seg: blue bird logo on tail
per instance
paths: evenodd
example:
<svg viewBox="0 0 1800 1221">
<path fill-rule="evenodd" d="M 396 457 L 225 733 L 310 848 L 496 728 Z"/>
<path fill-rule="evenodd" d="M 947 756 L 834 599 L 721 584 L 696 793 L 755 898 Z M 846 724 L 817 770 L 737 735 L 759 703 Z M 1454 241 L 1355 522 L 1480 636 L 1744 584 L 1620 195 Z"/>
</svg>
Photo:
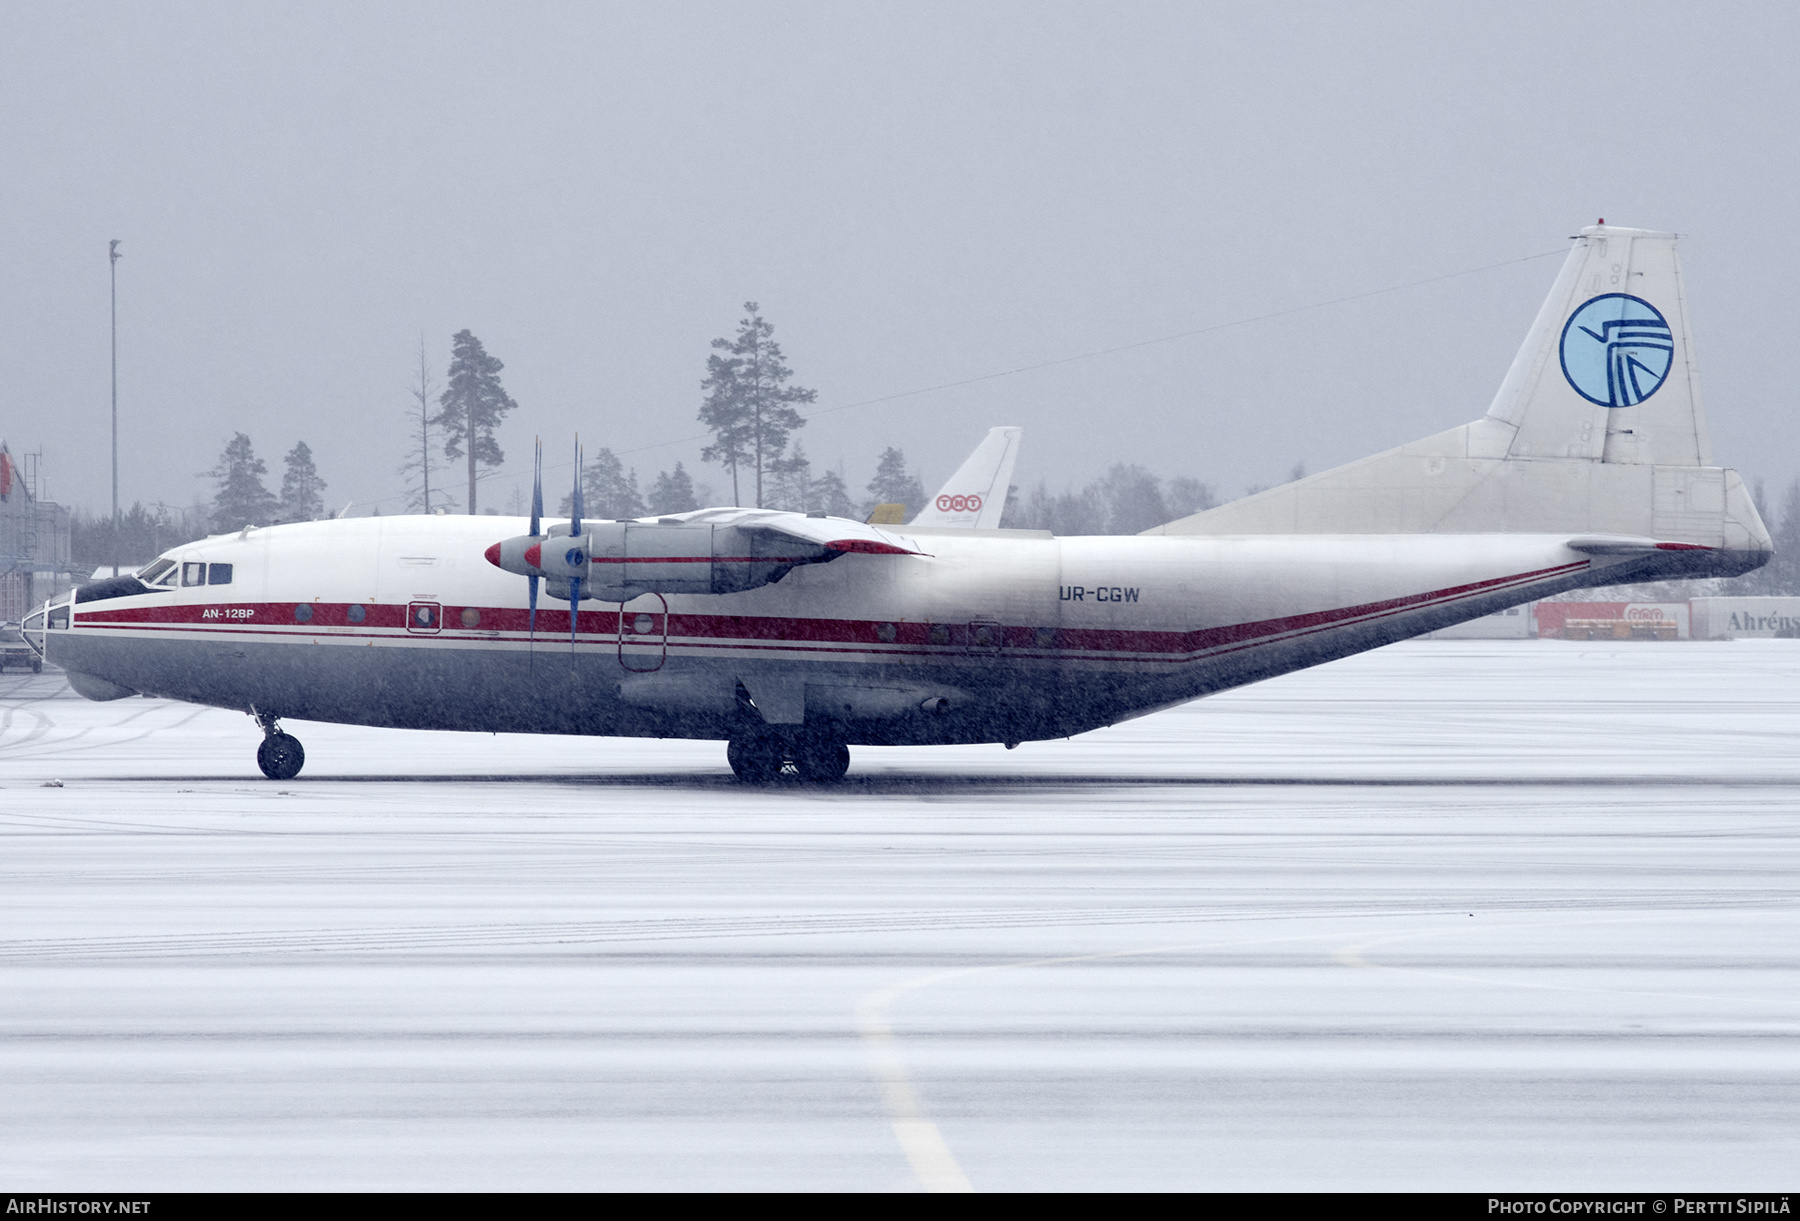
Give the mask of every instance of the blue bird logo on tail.
<svg viewBox="0 0 1800 1221">
<path fill-rule="evenodd" d="M 1666 379 L 1673 361 L 1673 331 L 1662 314 L 1646 300 L 1626 294 L 1610 293 L 1587 300 L 1567 321 L 1561 338 L 1561 364 L 1569 384 L 1588 401 L 1611 408 L 1635 405 L 1654 395 Z"/>
</svg>

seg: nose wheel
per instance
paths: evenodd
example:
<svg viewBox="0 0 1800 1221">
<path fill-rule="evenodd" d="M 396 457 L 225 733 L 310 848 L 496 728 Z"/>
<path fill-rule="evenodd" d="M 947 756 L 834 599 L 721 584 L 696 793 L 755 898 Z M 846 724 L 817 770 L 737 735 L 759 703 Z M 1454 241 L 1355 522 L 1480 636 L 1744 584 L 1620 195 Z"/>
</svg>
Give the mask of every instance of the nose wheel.
<svg viewBox="0 0 1800 1221">
<path fill-rule="evenodd" d="M 264 775 L 271 780 L 289 780 L 298 775 L 305 763 L 305 752 L 299 740 L 280 730 L 277 717 L 252 710 L 252 714 L 264 731 L 265 736 L 257 751 L 257 762 Z"/>
</svg>

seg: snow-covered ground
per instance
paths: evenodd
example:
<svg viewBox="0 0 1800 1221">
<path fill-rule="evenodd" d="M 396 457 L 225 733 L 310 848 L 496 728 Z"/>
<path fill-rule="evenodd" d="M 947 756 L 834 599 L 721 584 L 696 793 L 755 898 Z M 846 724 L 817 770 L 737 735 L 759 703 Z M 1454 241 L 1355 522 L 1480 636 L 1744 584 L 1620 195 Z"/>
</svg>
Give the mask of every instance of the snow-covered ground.
<svg viewBox="0 0 1800 1221">
<path fill-rule="evenodd" d="M 1081 1188 L 1786 1189 L 1800 1148 L 1800 641 L 1596 644 L 1470 641 L 1403 645 L 1064 742 L 930 751 L 858 749 L 845 785 L 746 790 L 729 779 L 721 745 L 417 733 L 289 723 L 310 756 L 299 780 L 268 783 L 255 770 L 256 727 L 244 715 L 147 700 L 88 704 L 53 677 L 0 676 L 0 1185 L 7 1190 L 790 1188 Z"/>
</svg>

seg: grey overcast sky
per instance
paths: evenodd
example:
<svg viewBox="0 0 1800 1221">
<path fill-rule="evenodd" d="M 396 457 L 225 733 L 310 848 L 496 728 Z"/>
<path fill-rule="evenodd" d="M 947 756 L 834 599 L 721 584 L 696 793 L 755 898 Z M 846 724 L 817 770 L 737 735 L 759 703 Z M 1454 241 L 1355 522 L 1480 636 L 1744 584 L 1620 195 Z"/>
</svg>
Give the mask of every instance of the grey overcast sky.
<svg viewBox="0 0 1800 1221">
<path fill-rule="evenodd" d="M 696 417 L 708 346 L 756 299 L 821 411 L 799 439 L 860 491 L 882 446 L 901 446 L 932 487 L 991 424 L 1026 427 L 1018 483 L 1082 484 L 1119 460 L 1209 480 L 1225 495 L 1280 478 L 1299 460 L 1316 470 L 1472 419 L 1484 410 L 1553 276 L 1566 236 L 1595 219 L 1680 232 L 1717 460 L 1783 482 L 1800 468 L 1800 428 L 1784 367 L 1796 335 L 1794 207 L 1800 6 L 1781 4 L 886 4 L 4 3 L 0 10 L 0 433 L 16 452 L 43 448 L 51 496 L 96 510 L 108 505 L 107 239 L 119 238 L 122 499 L 187 504 L 210 495 L 209 469 L 234 429 L 248 433 L 278 481 L 281 455 L 301 438 L 314 448 L 330 501 L 399 512 L 407 383 L 421 333 L 441 373 L 453 331 L 470 327 L 501 360 L 518 409 L 503 430 L 507 472 L 483 493 L 496 506 L 528 474 L 534 433 L 560 462 L 573 434 L 621 452 L 645 482 L 679 459 L 723 493 L 729 480 L 699 467 Z M 1263 321 L 926 393 L 911 391 L 1478 268 L 1487 270 Z"/>
</svg>

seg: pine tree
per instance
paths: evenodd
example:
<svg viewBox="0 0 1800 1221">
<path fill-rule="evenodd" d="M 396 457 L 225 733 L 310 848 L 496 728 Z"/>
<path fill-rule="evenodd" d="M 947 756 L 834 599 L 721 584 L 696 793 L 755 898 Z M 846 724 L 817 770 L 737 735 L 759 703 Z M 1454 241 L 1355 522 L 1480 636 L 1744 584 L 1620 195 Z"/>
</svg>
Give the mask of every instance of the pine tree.
<svg viewBox="0 0 1800 1221">
<path fill-rule="evenodd" d="M 1169 480 L 1166 495 L 1167 506 L 1174 520 L 1213 508 L 1217 503 L 1211 486 L 1193 477 L 1182 476 Z"/>
<path fill-rule="evenodd" d="M 440 413 L 430 422 L 440 429 L 445 440 L 444 453 L 452 459 L 467 457 L 467 513 L 477 513 L 477 467 L 500 467 L 505 457 L 495 438 L 495 431 L 507 413 L 518 406 L 504 390 L 499 377 L 504 363 L 486 353 L 480 341 L 467 329 L 455 333 L 447 387 L 439 399 Z"/>
<path fill-rule="evenodd" d="M 262 477 L 267 474 L 266 464 L 255 456 L 251 440 L 239 431 L 227 444 L 216 467 L 207 474 L 217 481 L 218 490 L 213 500 L 212 525 L 220 531 L 236 530 L 248 525 L 266 524 L 275 519 L 280 504 L 263 484 Z"/>
<path fill-rule="evenodd" d="M 1046 481 L 1041 481 L 1017 509 L 1018 528 L 1048 530 L 1060 536 L 1092 535 L 1103 533 L 1105 528 L 1105 510 L 1099 482 L 1090 483 L 1078 492 L 1072 490 L 1059 494 L 1050 494 Z"/>
<path fill-rule="evenodd" d="M 809 502 L 809 511 L 822 511 L 834 517 L 853 518 L 857 516 L 855 504 L 850 495 L 842 475 L 837 471 L 828 469 L 813 482 Z"/>
<path fill-rule="evenodd" d="M 171 547 L 202 537 L 206 532 L 197 515 L 183 513 L 161 503 L 148 507 L 139 502 L 120 514 L 116 529 L 110 516 L 91 516 L 79 509 L 71 515 L 71 560 L 78 569 L 93 569 L 109 565 L 115 555 L 134 566 L 148 561 Z"/>
<path fill-rule="evenodd" d="M 708 357 L 708 375 L 701 387 L 708 392 L 697 418 L 713 433 L 714 441 L 703 450 L 703 459 L 725 465 L 732 474 L 734 502 L 741 503 L 740 468 L 748 467 L 755 475 L 756 507 L 765 506 L 764 472 L 783 454 L 790 433 L 806 424 L 795 405 L 814 402 L 816 391 L 786 384 L 794 372 L 784 364 L 780 346 L 772 339 L 773 326 L 761 317 L 756 302 L 745 302 L 746 317 L 741 320 L 735 340 L 715 339 L 710 346 L 722 353 Z"/>
<path fill-rule="evenodd" d="M 769 486 L 767 498 L 768 507 L 797 512 L 808 512 L 814 507 L 810 504 L 812 484 L 811 465 L 800 445 L 796 444 L 792 453 L 779 457 L 769 464 Z"/>
<path fill-rule="evenodd" d="M 904 518 L 908 519 L 923 507 L 925 496 L 922 484 L 917 475 L 907 472 L 903 450 L 889 446 L 880 456 L 875 475 L 866 488 L 873 499 L 869 507 L 886 503 L 899 503 L 905 506 Z"/>
<path fill-rule="evenodd" d="M 1107 509 L 1107 531 L 1113 534 L 1134 534 L 1172 520 L 1163 497 L 1159 479 L 1142 466 L 1118 463 L 1111 468 L 1101 484 L 1101 494 Z"/>
<path fill-rule="evenodd" d="M 322 493 L 327 484 L 318 476 L 310 448 L 301 440 L 285 457 L 285 469 L 281 494 L 281 517 L 287 521 L 310 521 L 320 519 L 324 513 Z"/>
<path fill-rule="evenodd" d="M 682 464 L 678 461 L 673 472 L 659 472 L 649 494 L 647 510 L 651 514 L 674 514 L 692 511 L 700 507 L 692 481 Z"/>
<path fill-rule="evenodd" d="M 582 479 L 584 510 L 587 517 L 595 520 L 635 518 L 645 516 L 647 512 L 641 496 L 635 471 L 626 472 L 617 456 L 608 448 L 603 448 L 587 460 Z M 564 495 L 558 512 L 564 515 L 572 513 L 573 497 Z"/>
</svg>

